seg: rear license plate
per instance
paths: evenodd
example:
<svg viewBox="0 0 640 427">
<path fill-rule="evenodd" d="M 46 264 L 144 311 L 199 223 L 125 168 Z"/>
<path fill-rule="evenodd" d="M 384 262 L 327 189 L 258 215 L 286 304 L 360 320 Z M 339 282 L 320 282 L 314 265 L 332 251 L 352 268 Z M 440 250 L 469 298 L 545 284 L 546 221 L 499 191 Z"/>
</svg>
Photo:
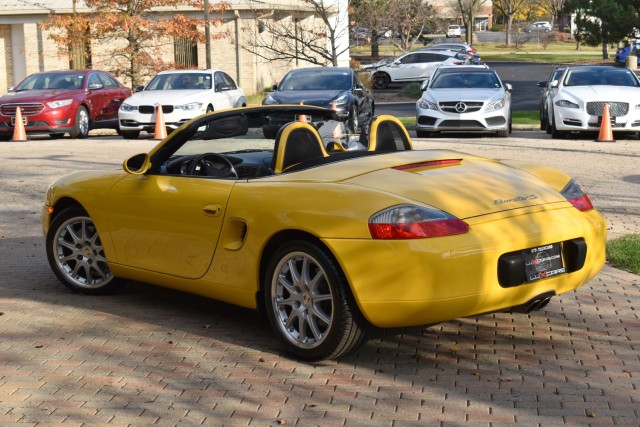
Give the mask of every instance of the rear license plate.
<svg viewBox="0 0 640 427">
<path fill-rule="evenodd" d="M 526 280 L 530 282 L 541 279 L 565 273 L 566 269 L 563 265 L 560 243 L 556 243 L 528 249 L 522 252 L 525 260 L 525 266 Z"/>
</svg>

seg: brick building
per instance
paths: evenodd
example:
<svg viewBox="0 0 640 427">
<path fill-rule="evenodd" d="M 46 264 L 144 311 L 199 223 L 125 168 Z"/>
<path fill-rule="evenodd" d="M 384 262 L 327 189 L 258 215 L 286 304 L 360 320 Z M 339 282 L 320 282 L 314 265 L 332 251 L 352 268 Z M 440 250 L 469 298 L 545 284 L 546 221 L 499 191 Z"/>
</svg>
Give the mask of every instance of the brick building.
<svg viewBox="0 0 640 427">
<path fill-rule="evenodd" d="M 210 14 L 211 19 L 223 17 L 225 22 L 220 26 L 211 26 L 211 33 L 227 33 L 226 37 L 219 39 L 211 38 L 211 67 L 221 69 L 234 77 L 247 94 L 259 92 L 276 82 L 291 68 L 305 66 L 305 62 L 267 61 L 243 49 L 242 44 L 248 42 L 247 34 L 259 31 L 259 21 L 255 16 L 261 16 L 261 20 L 273 20 L 297 22 L 320 19 L 301 2 L 296 0 L 270 0 L 266 2 L 247 0 L 227 0 L 231 7 L 222 14 Z M 71 14 L 74 10 L 74 0 L 3 0 L 0 15 L 0 93 L 6 93 L 8 87 L 15 85 L 25 77 L 36 72 L 70 68 L 69 56 L 59 54 L 57 45 L 49 38 L 50 33 L 39 26 L 51 14 Z M 93 42 L 91 46 L 91 63 L 93 68 L 111 71 L 112 58 L 104 53 L 107 49 Z M 205 43 L 198 43 L 188 54 L 192 66 L 205 69 L 206 61 Z M 160 16 L 179 12 L 191 17 L 202 18 L 202 11 L 187 6 L 174 8 L 154 9 L 154 13 Z M 179 45 L 175 40 L 164 40 L 163 61 L 174 61 L 180 56 Z M 345 26 L 338 41 L 348 45 L 347 19 L 337 14 L 346 14 L 346 8 L 336 7 L 335 27 Z M 76 0 L 75 11 L 80 14 L 90 12 L 81 0 Z M 348 49 L 340 58 L 340 65 L 348 66 Z M 339 5 L 341 0 L 328 0 Z M 211 0 L 212 5 L 217 0 Z"/>
</svg>

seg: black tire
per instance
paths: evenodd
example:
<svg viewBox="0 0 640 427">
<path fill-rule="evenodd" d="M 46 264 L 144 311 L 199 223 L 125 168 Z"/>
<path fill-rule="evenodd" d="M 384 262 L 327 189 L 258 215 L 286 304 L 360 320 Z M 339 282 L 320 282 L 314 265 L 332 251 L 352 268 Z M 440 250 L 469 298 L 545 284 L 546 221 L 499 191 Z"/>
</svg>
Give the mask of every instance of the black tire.
<svg viewBox="0 0 640 427">
<path fill-rule="evenodd" d="M 349 117 L 347 125 L 348 128 L 351 133 L 357 133 L 359 129 L 359 112 L 357 107 L 355 104 L 351 106 L 350 111 Z"/>
<path fill-rule="evenodd" d="M 419 138 L 429 138 L 430 136 L 430 132 L 426 131 L 418 130 L 416 130 L 416 136 Z"/>
<path fill-rule="evenodd" d="M 126 131 L 120 130 L 119 133 L 124 139 L 138 139 L 140 134 L 140 131 Z"/>
<path fill-rule="evenodd" d="M 552 123 L 551 126 L 551 135 L 553 139 L 563 139 L 564 137 L 564 133 L 561 131 L 557 130 L 555 123 Z"/>
<path fill-rule="evenodd" d="M 384 89 L 388 87 L 390 82 L 390 77 L 387 73 L 381 72 L 374 74 L 372 82 L 375 89 Z"/>
<path fill-rule="evenodd" d="M 272 328 L 286 350 L 301 359 L 311 361 L 336 358 L 345 355 L 359 347 L 365 339 L 370 325 L 360 312 L 344 275 L 335 259 L 321 246 L 307 241 L 295 240 L 284 244 L 275 251 L 268 265 L 264 286 L 264 298 L 266 313 Z"/>
<path fill-rule="evenodd" d="M 76 292 L 93 295 L 103 294 L 113 292 L 119 284 L 117 280 L 110 271 L 98 233 L 92 220 L 84 209 L 74 206 L 66 209 L 54 218 L 46 236 L 46 251 L 49 264 L 55 274 L 65 286 Z"/>
<path fill-rule="evenodd" d="M 274 127 L 269 127 L 265 126 L 264 128 L 263 126 L 263 134 L 266 139 L 275 139 L 277 135 L 278 131 L 278 128 Z"/>
<path fill-rule="evenodd" d="M 75 138 L 82 139 L 87 138 L 90 128 L 90 122 L 89 115 L 87 109 L 83 106 L 79 106 L 76 115 L 75 119 L 74 128 L 70 133 L 71 138 Z"/>
<path fill-rule="evenodd" d="M 496 132 L 496 136 L 499 138 L 506 138 L 508 135 L 508 130 L 501 130 Z"/>
</svg>

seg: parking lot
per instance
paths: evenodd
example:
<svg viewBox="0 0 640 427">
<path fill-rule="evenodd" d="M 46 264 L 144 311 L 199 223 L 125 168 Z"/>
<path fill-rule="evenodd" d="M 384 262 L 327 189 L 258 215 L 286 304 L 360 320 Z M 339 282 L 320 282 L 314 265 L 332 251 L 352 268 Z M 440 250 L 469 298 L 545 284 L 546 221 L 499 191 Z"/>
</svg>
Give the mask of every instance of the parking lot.
<svg viewBox="0 0 640 427">
<path fill-rule="evenodd" d="M 336 361 L 305 363 L 284 356 L 268 325 L 255 312 L 140 283 L 131 283 L 114 296 L 96 297 L 73 294 L 57 280 L 47 264 L 39 216 L 40 203 L 49 183 L 61 175 L 81 169 L 115 169 L 127 156 L 149 150 L 156 142 L 149 139 L 126 140 L 109 134 L 83 140 L 35 138 L 25 142 L 0 142 L 0 347 L 0 424 L 141 425 L 316 425 L 328 426 L 494 425 L 640 425 L 640 277 L 606 266 L 596 278 L 578 290 L 553 299 L 544 310 L 527 315 L 503 313 L 456 320 L 428 327 L 379 331 L 358 352 Z M 515 131 L 509 139 L 479 136 L 415 139 L 415 149 L 453 149 L 490 157 L 527 160 L 557 167 L 573 175 L 608 221 L 609 238 L 640 230 L 640 141 L 630 138 L 602 144 L 587 138 L 555 140 L 542 131 Z"/>
</svg>

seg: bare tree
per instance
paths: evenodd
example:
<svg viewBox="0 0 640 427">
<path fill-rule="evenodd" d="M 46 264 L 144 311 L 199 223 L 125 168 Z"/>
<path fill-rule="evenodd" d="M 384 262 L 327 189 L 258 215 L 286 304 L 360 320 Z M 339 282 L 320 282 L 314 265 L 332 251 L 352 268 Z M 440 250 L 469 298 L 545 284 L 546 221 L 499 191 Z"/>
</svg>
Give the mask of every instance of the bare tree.
<svg viewBox="0 0 640 427">
<path fill-rule="evenodd" d="M 351 0 L 350 19 L 358 24 L 371 30 L 371 57 L 379 57 L 379 42 L 385 32 L 390 31 L 388 15 L 389 9 L 389 2 L 386 0 Z"/>
<path fill-rule="evenodd" d="M 552 16 L 555 21 L 561 21 L 565 13 L 566 9 L 566 0 L 534 0 L 535 3 Z"/>
<path fill-rule="evenodd" d="M 529 0 L 493 0 L 493 6 L 499 10 L 503 15 L 506 19 L 506 44 L 507 46 L 511 45 L 512 31 L 512 25 L 514 16 L 526 5 Z"/>
<path fill-rule="evenodd" d="M 469 45 L 473 43 L 473 36 L 475 20 L 475 16 L 482 5 L 486 3 L 487 0 L 457 0 L 457 5 L 463 20 L 464 25 L 466 26 L 466 41 Z"/>
<path fill-rule="evenodd" d="M 268 3 L 263 3 L 264 9 L 253 8 L 253 12 L 258 28 L 251 27 L 243 29 L 244 42 L 240 44 L 243 49 L 261 58 L 271 62 L 281 60 L 290 62 L 302 60 L 312 64 L 338 66 L 339 56 L 348 51 L 348 22 L 343 22 L 349 15 L 342 10 L 347 7 L 347 1 L 311 0 L 299 0 L 303 7 L 295 11 L 278 11 L 270 9 Z"/>
<path fill-rule="evenodd" d="M 425 28 L 433 23 L 434 12 L 432 6 L 420 0 L 388 0 L 388 13 L 387 17 L 389 27 L 397 33 L 399 37 L 399 42 L 392 38 L 392 44 L 405 52 L 411 49 L 414 43 L 420 39 Z"/>
</svg>

